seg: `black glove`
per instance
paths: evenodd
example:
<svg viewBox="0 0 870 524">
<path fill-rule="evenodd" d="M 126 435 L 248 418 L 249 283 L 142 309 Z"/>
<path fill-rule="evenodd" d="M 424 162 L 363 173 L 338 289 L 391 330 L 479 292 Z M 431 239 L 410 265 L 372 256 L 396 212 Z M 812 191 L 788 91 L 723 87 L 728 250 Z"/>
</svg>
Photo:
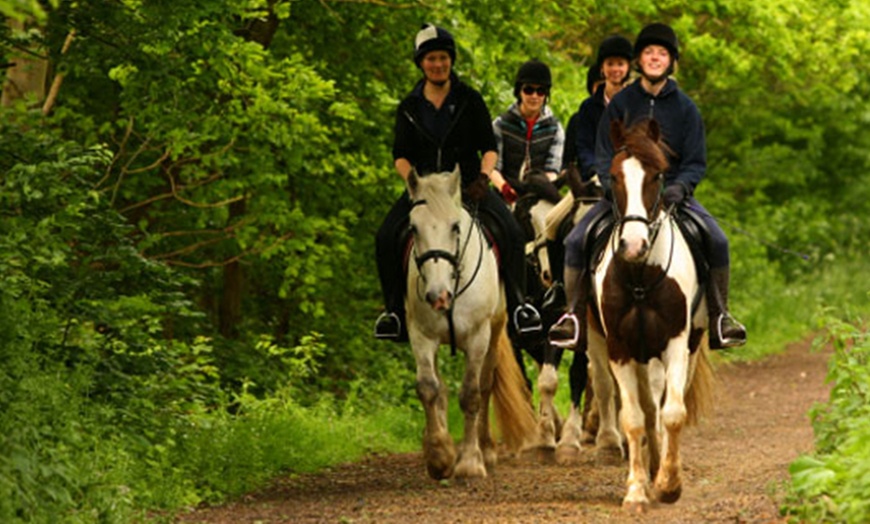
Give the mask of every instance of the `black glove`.
<svg viewBox="0 0 870 524">
<path fill-rule="evenodd" d="M 478 203 L 484 200 L 489 190 L 489 177 L 482 172 L 477 179 L 466 187 L 465 192 L 469 199 L 474 202 Z"/>
<path fill-rule="evenodd" d="M 673 205 L 679 204 L 685 200 L 688 195 L 688 191 L 685 185 L 679 182 L 677 182 L 668 186 L 664 189 L 663 198 L 665 205 L 669 207 Z"/>
</svg>

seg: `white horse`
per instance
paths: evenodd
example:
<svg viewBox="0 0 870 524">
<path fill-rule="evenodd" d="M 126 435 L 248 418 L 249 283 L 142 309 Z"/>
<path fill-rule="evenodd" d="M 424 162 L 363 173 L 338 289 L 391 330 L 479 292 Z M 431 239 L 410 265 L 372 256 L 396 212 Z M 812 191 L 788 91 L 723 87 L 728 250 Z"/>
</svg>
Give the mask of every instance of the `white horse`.
<svg viewBox="0 0 870 524">
<path fill-rule="evenodd" d="M 691 253 L 670 209 L 666 209 L 661 197 L 667 164 L 666 151 L 656 121 L 645 120 L 626 130 L 620 121 L 613 122 L 611 133 L 615 154 L 611 167 L 612 186 L 616 223 L 608 246 L 594 269 L 593 282 L 595 301 L 591 306 L 588 347 L 593 369 L 593 384 L 600 411 L 597 445 L 604 448 L 620 445 L 621 435 L 616 429 L 613 376 L 618 384 L 621 428 L 628 446 L 629 472 L 623 506 L 632 511 L 645 511 L 652 500 L 671 503 L 679 499 L 682 490 L 680 448 L 681 430 L 711 407 L 713 373 L 708 361 L 707 314 L 703 294 Z"/>
<path fill-rule="evenodd" d="M 423 453 L 429 475 L 436 479 L 451 477 L 484 477 L 497 458 L 495 442 L 490 432 L 489 415 L 489 398 L 494 395 L 495 412 L 505 442 L 511 449 L 518 450 L 533 438 L 536 423 L 525 382 L 515 359 L 506 328 L 506 302 L 495 255 L 487 242 L 480 224 L 462 206 L 459 170 L 420 177 L 412 169 L 407 185 L 411 202 L 410 225 L 413 241 L 413 263 L 409 264 L 406 304 L 408 331 L 417 366 L 417 392 L 426 413 L 426 425 L 423 437 Z M 458 400 L 464 415 L 464 435 L 456 451 L 447 427 L 447 388 L 439 375 L 437 357 L 440 344 L 448 344 L 465 352 L 465 371 Z"/>
</svg>

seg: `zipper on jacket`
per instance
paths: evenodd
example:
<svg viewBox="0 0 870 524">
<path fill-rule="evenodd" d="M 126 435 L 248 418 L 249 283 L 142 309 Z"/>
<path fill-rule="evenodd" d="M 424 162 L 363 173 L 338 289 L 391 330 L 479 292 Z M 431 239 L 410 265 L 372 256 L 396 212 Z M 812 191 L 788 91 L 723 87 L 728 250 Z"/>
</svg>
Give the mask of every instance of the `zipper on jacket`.
<svg viewBox="0 0 870 524">
<path fill-rule="evenodd" d="M 655 100 L 654 98 L 650 98 L 649 118 L 652 119 L 654 118 L 654 112 Z"/>
</svg>

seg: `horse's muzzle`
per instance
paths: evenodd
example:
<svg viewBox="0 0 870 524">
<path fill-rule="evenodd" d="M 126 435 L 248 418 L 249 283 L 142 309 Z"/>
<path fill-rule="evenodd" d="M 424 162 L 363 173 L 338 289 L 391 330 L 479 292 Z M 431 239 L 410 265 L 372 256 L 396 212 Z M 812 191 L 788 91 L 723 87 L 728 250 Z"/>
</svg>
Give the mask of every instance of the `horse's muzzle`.
<svg viewBox="0 0 870 524">
<path fill-rule="evenodd" d="M 445 289 L 440 292 L 430 291 L 426 292 L 426 299 L 433 309 L 437 311 L 445 311 L 449 310 L 452 304 L 453 294 Z"/>
</svg>

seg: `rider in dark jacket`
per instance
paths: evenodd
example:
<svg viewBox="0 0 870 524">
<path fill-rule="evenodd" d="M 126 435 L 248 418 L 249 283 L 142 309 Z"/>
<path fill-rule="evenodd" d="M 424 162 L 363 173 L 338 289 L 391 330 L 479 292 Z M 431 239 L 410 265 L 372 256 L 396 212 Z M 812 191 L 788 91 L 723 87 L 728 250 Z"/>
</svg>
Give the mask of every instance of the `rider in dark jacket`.
<svg viewBox="0 0 870 524">
<path fill-rule="evenodd" d="M 619 92 L 608 106 L 599 124 L 597 139 L 596 169 L 606 190 L 610 186 L 608 176 L 613 149 L 609 134 L 611 121 L 619 119 L 629 125 L 641 119 L 654 118 L 660 125 L 665 141 L 674 153 L 669 159 L 671 168 L 665 175 L 664 201 L 666 205 L 689 205 L 704 219 L 709 233 L 707 245 L 707 261 L 710 267 L 710 282 L 707 288 L 707 305 L 709 314 L 710 348 L 717 349 L 742 345 L 746 340 L 746 329 L 728 313 L 727 304 L 730 261 L 727 238 L 715 220 L 691 195 L 706 173 L 706 148 L 704 128 L 699 109 L 670 76 L 679 57 L 678 41 L 672 29 L 667 25 L 655 23 L 645 27 L 638 36 L 634 51 L 641 79 Z M 590 224 L 612 210 L 612 204 L 604 199 L 585 215 L 566 240 L 566 265 L 576 279 L 570 283 L 566 280 L 569 311 L 550 331 L 551 342 L 565 347 L 576 344 L 585 349 L 585 318 L 577 315 L 585 306 L 589 291 L 586 235 Z"/>
<path fill-rule="evenodd" d="M 459 80 L 451 70 L 456 57 L 454 39 L 450 33 L 441 28 L 427 24 L 417 33 L 413 59 L 425 76 L 400 104 L 396 116 L 393 155 L 397 172 L 406 180 L 412 168 L 422 175 L 452 170 L 459 165 L 464 196 L 477 206 L 478 216 L 495 237 L 502 256 L 503 276 L 511 321 L 509 326 L 513 334 L 542 330 L 540 315 L 534 308 L 525 302 L 526 273 L 521 230 L 502 199 L 488 187 L 489 178 L 497 159 L 497 148 L 492 130 L 490 113 L 479 93 Z M 377 234 L 376 245 L 379 275 L 387 309 L 376 321 L 375 336 L 382 339 L 403 340 L 407 335 L 404 319 L 405 274 L 402 261 L 402 242 L 407 228 L 411 206 L 406 190 L 394 205 Z"/>
</svg>

